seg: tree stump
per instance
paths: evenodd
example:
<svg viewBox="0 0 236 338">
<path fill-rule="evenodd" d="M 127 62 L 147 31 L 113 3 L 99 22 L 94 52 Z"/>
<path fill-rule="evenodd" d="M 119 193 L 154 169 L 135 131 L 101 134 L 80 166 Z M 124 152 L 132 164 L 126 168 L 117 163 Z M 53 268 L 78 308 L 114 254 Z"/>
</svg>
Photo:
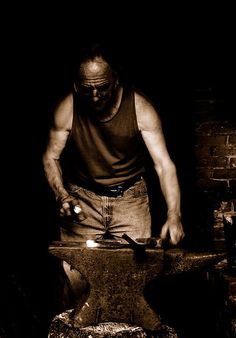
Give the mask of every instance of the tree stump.
<svg viewBox="0 0 236 338">
<path fill-rule="evenodd" d="M 55 316 L 51 323 L 48 338 L 110 338 L 114 337 L 119 338 L 178 338 L 178 337 L 174 329 L 168 326 L 163 325 L 161 331 L 157 332 L 151 332 L 147 333 L 143 328 L 126 323 L 109 322 L 99 323 L 98 324 L 80 328 L 73 325 L 71 321 L 71 315 L 74 310 L 68 310 Z"/>
</svg>

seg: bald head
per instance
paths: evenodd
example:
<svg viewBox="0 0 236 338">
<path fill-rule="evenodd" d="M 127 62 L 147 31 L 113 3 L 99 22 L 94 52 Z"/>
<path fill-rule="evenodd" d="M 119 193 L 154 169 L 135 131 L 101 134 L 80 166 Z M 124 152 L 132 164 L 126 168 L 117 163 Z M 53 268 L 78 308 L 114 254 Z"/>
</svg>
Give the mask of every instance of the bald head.
<svg viewBox="0 0 236 338">
<path fill-rule="evenodd" d="M 79 77 L 82 82 L 90 81 L 94 82 L 94 84 L 100 83 L 100 81 L 111 81 L 113 78 L 113 73 L 111 68 L 107 62 L 101 57 L 95 57 L 94 59 L 85 61 L 80 65 L 79 72 Z"/>
</svg>

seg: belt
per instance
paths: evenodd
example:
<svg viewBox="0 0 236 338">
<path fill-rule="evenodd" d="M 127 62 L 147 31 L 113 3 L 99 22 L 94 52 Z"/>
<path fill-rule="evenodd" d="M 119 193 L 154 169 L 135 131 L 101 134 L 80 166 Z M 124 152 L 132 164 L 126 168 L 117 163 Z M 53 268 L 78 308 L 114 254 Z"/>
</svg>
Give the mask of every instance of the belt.
<svg viewBox="0 0 236 338">
<path fill-rule="evenodd" d="M 139 175 L 121 184 L 116 185 L 112 186 L 106 186 L 95 183 L 91 184 L 83 183 L 79 184 L 81 187 L 94 192 L 95 193 L 99 195 L 111 197 L 118 197 L 123 195 L 123 193 L 137 182 L 143 178 L 143 176 L 141 175 Z"/>
</svg>

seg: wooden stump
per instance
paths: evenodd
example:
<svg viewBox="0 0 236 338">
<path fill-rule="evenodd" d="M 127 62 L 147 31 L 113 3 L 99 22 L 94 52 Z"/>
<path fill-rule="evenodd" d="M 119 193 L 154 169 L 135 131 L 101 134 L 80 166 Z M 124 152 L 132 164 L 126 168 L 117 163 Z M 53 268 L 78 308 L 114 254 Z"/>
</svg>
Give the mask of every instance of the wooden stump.
<svg viewBox="0 0 236 338">
<path fill-rule="evenodd" d="M 119 338 L 178 338 L 178 337 L 174 329 L 166 325 L 162 325 L 161 331 L 155 332 L 146 332 L 143 328 L 126 323 L 108 322 L 100 323 L 81 328 L 76 327 L 72 325 L 71 316 L 74 310 L 68 310 L 54 317 L 50 326 L 50 330 L 48 338 L 110 338 L 114 337 Z"/>
</svg>

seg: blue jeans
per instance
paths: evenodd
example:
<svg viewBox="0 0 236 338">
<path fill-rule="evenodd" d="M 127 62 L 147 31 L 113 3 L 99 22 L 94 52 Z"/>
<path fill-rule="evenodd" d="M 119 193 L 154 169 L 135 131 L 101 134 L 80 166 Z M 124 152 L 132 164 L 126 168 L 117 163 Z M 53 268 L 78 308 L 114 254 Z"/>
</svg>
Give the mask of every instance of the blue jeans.
<svg viewBox="0 0 236 338">
<path fill-rule="evenodd" d="M 86 219 L 80 222 L 77 221 L 64 223 L 61 227 L 61 240 L 66 241 L 85 241 L 88 239 L 96 239 L 101 238 L 108 233 L 115 237 L 121 237 L 124 232 L 134 239 L 139 238 L 147 238 L 151 236 L 151 219 L 149 205 L 149 200 L 145 180 L 142 178 L 124 192 L 122 196 L 114 197 L 110 197 L 98 195 L 91 191 L 75 185 L 70 185 L 70 189 L 69 193 L 77 199 L 86 217 Z"/>
</svg>

